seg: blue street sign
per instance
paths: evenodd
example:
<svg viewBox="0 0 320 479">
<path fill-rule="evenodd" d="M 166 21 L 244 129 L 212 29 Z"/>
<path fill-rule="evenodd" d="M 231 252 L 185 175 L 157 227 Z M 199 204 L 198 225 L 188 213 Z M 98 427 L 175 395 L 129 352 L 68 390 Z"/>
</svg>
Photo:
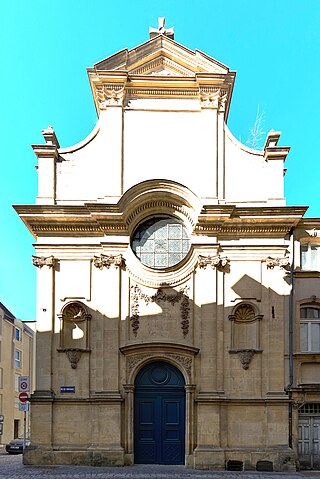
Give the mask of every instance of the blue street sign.
<svg viewBox="0 0 320 479">
<path fill-rule="evenodd" d="M 60 389 L 60 393 L 75 393 L 75 386 L 61 386 Z"/>
</svg>

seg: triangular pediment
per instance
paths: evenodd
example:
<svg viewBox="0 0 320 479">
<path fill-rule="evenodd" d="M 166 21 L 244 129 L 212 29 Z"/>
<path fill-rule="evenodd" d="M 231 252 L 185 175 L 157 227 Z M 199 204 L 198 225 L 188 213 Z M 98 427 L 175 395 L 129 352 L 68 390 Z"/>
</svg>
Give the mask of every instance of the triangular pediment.
<svg viewBox="0 0 320 479">
<path fill-rule="evenodd" d="M 183 46 L 164 35 L 159 35 L 131 50 L 123 50 L 101 61 L 94 65 L 95 71 L 126 71 L 132 75 L 150 75 L 173 76 L 192 76 L 196 73 L 207 73 L 228 74 L 229 68 L 216 60 L 206 55 L 198 50 L 193 51 Z"/>
</svg>

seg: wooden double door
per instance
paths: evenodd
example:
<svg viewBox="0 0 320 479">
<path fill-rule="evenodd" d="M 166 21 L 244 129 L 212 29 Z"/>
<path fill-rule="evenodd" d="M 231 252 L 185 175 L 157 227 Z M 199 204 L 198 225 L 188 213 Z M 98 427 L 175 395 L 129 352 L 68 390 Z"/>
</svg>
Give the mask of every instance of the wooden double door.
<svg viewBox="0 0 320 479">
<path fill-rule="evenodd" d="M 320 469 L 320 416 L 305 416 L 301 415 L 299 419 L 299 437 L 298 448 L 300 465 L 301 469 Z"/>
<path fill-rule="evenodd" d="M 185 460 L 185 397 L 184 378 L 178 369 L 167 363 L 159 361 L 147 365 L 140 371 L 135 382 L 134 442 L 135 463 L 146 464 L 184 464 Z"/>
</svg>

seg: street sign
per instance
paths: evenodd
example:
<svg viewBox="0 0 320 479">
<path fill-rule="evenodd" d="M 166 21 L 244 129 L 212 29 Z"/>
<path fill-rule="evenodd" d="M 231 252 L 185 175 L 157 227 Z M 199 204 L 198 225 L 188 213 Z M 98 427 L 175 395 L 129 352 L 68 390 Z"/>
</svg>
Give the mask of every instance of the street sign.
<svg viewBox="0 0 320 479">
<path fill-rule="evenodd" d="M 61 386 L 60 389 L 60 393 L 75 393 L 75 386 Z"/>
<path fill-rule="evenodd" d="M 3 423 L 0 423 L 0 435 L 3 435 Z"/>
<path fill-rule="evenodd" d="M 28 393 L 26 392 L 22 392 L 19 394 L 19 398 L 20 402 L 24 403 L 24 402 L 28 401 L 29 397 Z"/>
<path fill-rule="evenodd" d="M 23 411 L 25 412 L 29 411 L 29 403 L 27 402 L 19 402 L 19 411 Z"/>
<path fill-rule="evenodd" d="M 18 388 L 19 392 L 30 392 L 30 377 L 28 376 L 19 376 L 18 381 Z"/>
</svg>

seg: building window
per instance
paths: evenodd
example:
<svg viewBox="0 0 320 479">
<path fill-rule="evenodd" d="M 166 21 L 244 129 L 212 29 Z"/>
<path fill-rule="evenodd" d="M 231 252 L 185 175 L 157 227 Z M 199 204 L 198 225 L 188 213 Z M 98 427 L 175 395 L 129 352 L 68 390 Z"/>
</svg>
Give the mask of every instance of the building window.
<svg viewBox="0 0 320 479">
<path fill-rule="evenodd" d="M 16 327 L 15 330 L 15 340 L 21 342 L 22 340 L 22 333 L 20 328 Z"/>
<path fill-rule="evenodd" d="M 16 349 L 15 352 L 15 368 L 20 369 L 22 366 L 22 353 L 21 351 Z"/>
<path fill-rule="evenodd" d="M 15 374 L 15 392 L 19 392 L 19 380 L 20 374 Z"/>
<path fill-rule="evenodd" d="M 300 348 L 302 352 L 320 352 L 320 307 L 308 306 L 302 306 L 300 310 Z"/>
<path fill-rule="evenodd" d="M 302 270 L 311 271 L 320 271 L 320 245 L 318 245 L 307 243 L 309 244 L 302 244 L 301 247 L 301 268 Z"/>
<path fill-rule="evenodd" d="M 171 217 L 162 216 L 149 219 L 138 226 L 133 235 L 131 245 L 133 252 L 145 266 L 156 269 L 164 269 L 178 264 L 187 254 L 190 248 L 190 240 L 186 229 L 183 224 L 176 219 Z"/>
</svg>

